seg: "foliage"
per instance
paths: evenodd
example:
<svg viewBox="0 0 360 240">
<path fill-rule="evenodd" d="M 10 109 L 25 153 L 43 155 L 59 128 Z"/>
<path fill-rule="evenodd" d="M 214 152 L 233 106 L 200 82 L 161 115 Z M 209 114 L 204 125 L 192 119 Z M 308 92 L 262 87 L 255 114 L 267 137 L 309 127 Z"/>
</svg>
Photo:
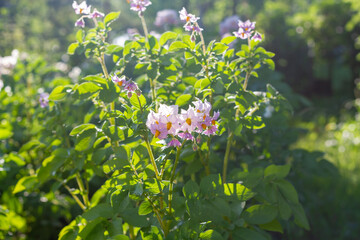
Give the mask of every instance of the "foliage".
<svg viewBox="0 0 360 240">
<path fill-rule="evenodd" d="M 102 69 L 101 73 L 86 76 L 75 83 L 66 78 L 56 78 L 45 84 L 41 82 L 51 71 L 43 71 L 44 61 L 27 68 L 20 65 L 13 73 L 24 71 L 22 77 L 28 85 L 15 85 L 16 77 L 5 81 L 12 91 L 20 87 L 26 88 L 19 91 L 19 95 L 13 95 L 1 90 L 5 105 L 4 114 L 9 119 L 2 129 L 4 142 L 10 146 L 14 145 L 14 150 L 4 149 L 4 167 L 11 163 L 20 167 L 27 165 L 26 169 L 10 167 L 3 177 L 18 173 L 18 182 L 6 186 L 7 196 L 15 194 L 19 197 L 35 194 L 42 199 L 46 198 L 59 214 L 60 208 L 71 222 L 59 232 L 59 239 L 75 239 L 79 236 L 84 239 L 229 239 L 271 239 L 269 232 L 283 232 L 282 221 L 292 220 L 301 227 L 309 230 L 309 225 L 295 189 L 291 183 L 285 179 L 290 171 L 290 165 L 277 165 L 262 161 L 242 159 L 242 152 L 252 147 L 257 134 L 259 138 L 265 125 L 262 115 L 269 118 L 273 112 L 288 113 L 291 109 L 286 101 L 273 86 L 268 85 L 266 91 L 254 92 L 246 88 L 251 78 L 258 77 L 257 70 L 265 64 L 274 69 L 273 53 L 267 51 L 253 40 L 239 49 L 232 49 L 228 46 L 236 37 L 228 37 L 219 42 L 213 41 L 206 45 L 200 32 L 201 41 L 197 42 L 185 34 L 166 32 L 158 39 L 148 34 L 143 14 L 139 14 L 146 36 L 136 35 L 122 47 L 105 42 L 111 31 L 110 24 L 119 17 L 119 12 L 110 12 L 101 20 L 94 20 L 94 27 L 77 30 L 76 41 L 68 47 L 68 54 L 84 54 L 87 58 L 97 60 Z M 184 109 L 197 99 L 201 102 L 209 101 L 212 113 L 219 109 L 219 119 L 213 118 L 211 126 L 218 128 L 208 136 L 195 133 L 193 141 L 177 135 L 171 136 L 181 141 L 181 145 L 177 147 L 169 146 L 170 138 L 156 139 L 159 135 L 149 131 L 147 121 L 150 111 L 158 112 L 163 104 L 180 106 Z M 2 221 L 6 224 L 5 235 L 26 232 L 26 223 L 13 225 L 14 217 L 9 200 L 5 199 Z M 18 102 L 26 91 L 34 99 L 33 83 L 53 89 L 47 100 L 41 99 L 41 105 L 35 106 L 35 100 Z M 14 124 L 21 118 L 25 131 L 30 131 L 28 135 L 20 135 L 17 140 Z M 11 115 L 6 112 L 19 105 L 25 108 L 16 114 L 28 114 L 24 116 Z M 118 84 L 117 76 L 122 76 L 127 85 Z M 17 210 L 18 218 L 25 217 L 27 213 Z M 79 207 L 76 211 L 69 209 L 73 202 Z M 15 153 L 16 146 L 23 146 Z M 63 204 L 55 200 L 64 199 Z M 129 88 L 131 82 L 136 88 Z M 127 80 L 132 75 L 133 81 Z"/>
</svg>

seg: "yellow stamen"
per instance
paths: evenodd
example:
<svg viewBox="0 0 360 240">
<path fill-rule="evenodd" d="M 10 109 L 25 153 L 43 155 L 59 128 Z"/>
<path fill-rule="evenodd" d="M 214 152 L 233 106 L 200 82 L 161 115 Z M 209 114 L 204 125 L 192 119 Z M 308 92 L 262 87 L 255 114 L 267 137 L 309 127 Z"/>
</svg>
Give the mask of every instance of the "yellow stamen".
<svg viewBox="0 0 360 240">
<path fill-rule="evenodd" d="M 190 17 L 188 15 L 186 19 L 187 22 L 190 21 Z"/>
<path fill-rule="evenodd" d="M 186 122 L 188 125 L 191 125 L 191 120 L 192 119 L 188 118 L 187 117 Z"/>
<path fill-rule="evenodd" d="M 204 130 L 205 130 L 207 126 L 204 124 L 201 125 Z"/>
<path fill-rule="evenodd" d="M 156 139 L 160 134 L 160 131 L 158 130 L 156 130 L 155 135 Z"/>
<path fill-rule="evenodd" d="M 167 130 L 168 130 L 172 127 L 172 123 L 170 122 L 168 122 L 167 125 Z"/>
<path fill-rule="evenodd" d="M 198 109 L 197 112 L 200 113 L 202 112 Z"/>
<path fill-rule="evenodd" d="M 159 124 L 159 122 L 157 121 L 154 122 L 157 124 Z"/>
<path fill-rule="evenodd" d="M 215 121 L 215 120 L 212 120 L 211 122 L 214 126 L 216 122 Z"/>
</svg>

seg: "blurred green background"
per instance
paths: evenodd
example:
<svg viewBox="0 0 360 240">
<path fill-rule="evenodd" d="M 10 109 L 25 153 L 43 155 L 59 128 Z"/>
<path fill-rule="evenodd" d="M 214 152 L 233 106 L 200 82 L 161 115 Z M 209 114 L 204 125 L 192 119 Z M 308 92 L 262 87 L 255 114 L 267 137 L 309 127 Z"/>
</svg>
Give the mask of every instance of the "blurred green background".
<svg viewBox="0 0 360 240">
<path fill-rule="evenodd" d="M 227 17 L 236 15 L 242 20 L 250 19 L 256 22 L 257 30 L 264 34 L 265 38 L 262 44 L 267 50 L 275 53 L 276 72 L 263 70 L 259 79 L 251 79 L 250 86 L 253 90 L 262 89 L 265 83 L 271 83 L 289 100 L 295 112 L 286 119 L 269 119 L 267 123 L 268 139 L 258 141 L 266 145 L 277 163 L 291 162 L 293 167 L 290 179 L 298 191 L 311 225 L 311 231 L 307 232 L 289 225 L 283 235 L 274 235 L 274 239 L 357 239 L 360 233 L 360 65 L 360 0 L 225 0 L 221 1 L 207 0 L 152 0 L 153 4 L 144 13 L 150 30 L 159 33 L 172 29 L 180 32 L 181 24 L 162 27 L 155 26 L 156 13 L 160 10 L 171 9 L 178 11 L 184 6 L 191 12 L 202 18 L 200 24 L 204 28 L 205 40 L 221 39 L 223 33 L 236 31 L 224 25 Z M 83 64 L 84 57 L 66 55 L 67 47 L 75 38 L 74 22 L 77 18 L 71 6 L 72 0 L 0 0 L 0 56 L 9 56 L 15 48 L 22 54 L 26 53 L 30 62 L 42 58 L 44 62 L 39 63 L 60 68 L 64 65 L 63 72 L 71 78 L 74 70 L 79 68 L 88 73 L 95 71 L 93 66 Z M 121 11 L 120 19 L 112 25 L 113 31 L 109 40 L 118 42 L 128 36 L 128 29 L 136 29 L 141 33 L 141 23 L 134 12 L 130 11 L 126 0 L 94 0 L 86 2 L 103 12 Z M 60 219 L 56 224 L 34 223 L 24 232 L 30 232 L 28 239 L 40 239 L 38 233 L 45 225 L 49 230 L 41 239 L 56 239 L 58 231 L 65 222 L 58 211 L 58 215 L 46 218 L 42 221 L 50 221 L 54 218 Z M 0 204 L 9 201 L 10 196 L 0 189 Z M 43 210 L 50 207 L 43 204 Z M 1 182 L 9 178 L 0 178 Z M 235 47 L 241 46 L 239 41 Z M 13 239 L 23 238 L 19 236 Z"/>
</svg>

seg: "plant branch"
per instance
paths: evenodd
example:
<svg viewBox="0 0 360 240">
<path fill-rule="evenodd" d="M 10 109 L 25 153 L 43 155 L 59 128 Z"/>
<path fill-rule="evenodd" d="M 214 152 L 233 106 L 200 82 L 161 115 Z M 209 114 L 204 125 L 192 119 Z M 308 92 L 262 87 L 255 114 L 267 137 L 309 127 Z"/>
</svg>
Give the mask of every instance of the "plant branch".
<svg viewBox="0 0 360 240">
<path fill-rule="evenodd" d="M 223 185 L 226 181 L 227 171 L 229 156 L 231 148 L 232 141 L 233 137 L 233 134 L 231 130 L 229 133 L 226 149 L 224 160 L 223 167 L 223 175 L 222 179 Z"/>
</svg>

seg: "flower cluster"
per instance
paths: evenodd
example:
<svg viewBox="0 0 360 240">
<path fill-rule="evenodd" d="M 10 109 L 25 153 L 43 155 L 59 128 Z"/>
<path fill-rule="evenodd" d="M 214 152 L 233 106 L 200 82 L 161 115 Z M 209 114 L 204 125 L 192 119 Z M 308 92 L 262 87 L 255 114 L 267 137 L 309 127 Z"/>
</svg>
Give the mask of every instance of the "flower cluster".
<svg viewBox="0 0 360 240">
<path fill-rule="evenodd" d="M 177 13 L 175 10 L 169 9 L 164 9 L 166 10 L 158 11 L 157 13 L 155 23 L 156 26 L 159 27 L 171 25 L 175 25 L 179 22 Z"/>
<path fill-rule="evenodd" d="M 146 124 L 147 126 L 155 137 L 161 139 L 165 139 L 170 135 L 172 139 L 168 144 L 168 146 L 179 146 L 181 145 L 179 141 L 176 137 L 178 137 L 184 140 L 189 140 L 194 141 L 194 134 L 215 135 L 218 129 L 216 121 L 221 113 L 215 112 L 211 118 L 210 113 L 212 107 L 210 103 L 205 100 L 205 103 L 199 100 L 192 103 L 194 106 L 189 106 L 188 110 L 181 109 L 181 113 L 179 115 L 179 109 L 177 105 L 168 106 L 161 104 L 157 113 L 151 111 L 148 116 Z"/>
<path fill-rule="evenodd" d="M 187 31 L 192 31 L 191 38 L 192 41 L 195 41 L 197 33 L 198 34 L 200 34 L 203 29 L 199 27 L 198 23 L 197 22 L 200 18 L 194 15 L 186 12 L 188 11 L 183 7 L 183 8 L 180 12 L 179 10 L 180 18 L 181 20 L 186 22 L 184 26 L 184 29 Z"/>
<path fill-rule="evenodd" d="M 150 0 L 130 0 L 130 7 L 131 7 L 130 9 L 137 12 L 141 13 L 145 11 L 147 6 L 151 5 L 152 4 Z"/>
<path fill-rule="evenodd" d="M 131 98 L 133 93 L 135 93 L 139 96 L 141 95 L 141 91 L 135 82 L 134 82 L 130 80 L 126 80 L 126 78 L 127 77 L 123 76 L 120 78 L 115 74 L 116 75 L 112 76 L 112 81 L 117 85 L 123 89 L 127 92 L 127 96 L 130 98 Z"/>
<path fill-rule="evenodd" d="M 42 93 L 39 95 L 39 99 L 40 107 L 43 108 L 47 107 L 49 104 L 49 94 L 47 93 Z"/>
<path fill-rule="evenodd" d="M 84 27 L 85 27 L 85 23 L 84 18 L 89 18 L 94 19 L 102 17 L 104 17 L 104 14 L 96 10 L 95 8 L 93 12 L 91 12 L 91 5 L 88 6 L 86 2 L 84 1 L 80 4 L 78 4 L 75 0 L 72 5 L 72 6 L 74 9 L 76 14 L 81 14 L 82 16 L 75 22 L 75 26 Z"/>
<path fill-rule="evenodd" d="M 239 19 L 238 24 L 239 28 L 237 32 L 233 32 L 236 37 L 243 39 L 250 39 L 256 41 L 260 41 L 262 40 L 262 36 L 257 32 L 253 35 L 255 27 L 256 22 L 252 22 L 249 20 L 243 22 L 240 20 Z"/>
</svg>

